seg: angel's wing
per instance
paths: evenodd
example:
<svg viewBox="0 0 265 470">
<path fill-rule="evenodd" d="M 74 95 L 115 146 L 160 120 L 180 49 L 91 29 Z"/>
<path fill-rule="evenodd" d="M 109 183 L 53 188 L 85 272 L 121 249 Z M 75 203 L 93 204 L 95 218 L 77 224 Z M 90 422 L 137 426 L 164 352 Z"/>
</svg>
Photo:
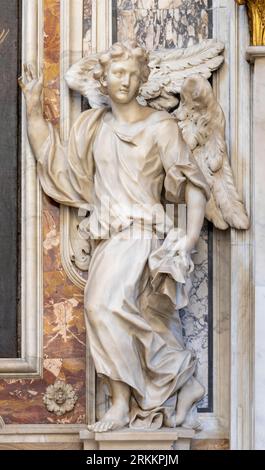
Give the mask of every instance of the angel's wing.
<svg viewBox="0 0 265 470">
<path fill-rule="evenodd" d="M 140 97 L 146 101 L 149 106 L 159 110 L 170 110 L 177 106 L 178 100 L 176 95 L 180 93 L 184 80 L 188 77 L 194 74 L 199 74 L 205 78 L 209 78 L 214 70 L 218 69 L 223 61 L 223 56 L 220 55 L 224 48 L 224 44 L 211 38 L 197 45 L 186 48 L 169 50 L 170 49 L 154 51 L 150 55 L 149 67 L 151 71 L 148 81 L 141 88 L 140 93 Z"/>
<path fill-rule="evenodd" d="M 177 94 L 181 94 L 181 104 L 175 113 L 184 138 L 194 155 L 211 188 L 212 196 L 207 205 L 206 217 L 219 228 L 224 229 L 229 226 L 241 229 L 248 228 L 249 222 L 246 212 L 234 185 L 232 174 L 226 152 L 225 137 L 225 123 L 223 113 L 215 99 L 210 85 L 207 80 L 211 75 L 223 63 L 223 58 L 220 54 L 224 48 L 223 43 L 211 39 L 194 46 L 183 49 L 173 50 L 160 50 L 151 53 L 149 66 L 151 71 L 148 81 L 140 88 L 139 101 L 159 110 L 173 110 L 180 103 Z M 69 87 L 80 93 L 88 99 L 91 107 L 100 107 L 109 105 L 108 97 L 101 92 L 99 83 L 93 77 L 94 70 L 98 63 L 98 54 L 79 60 L 70 68 L 65 77 Z"/>
<path fill-rule="evenodd" d="M 151 52 L 149 66 L 151 71 L 148 81 L 141 86 L 138 99 L 141 103 L 152 107 L 159 110 L 169 110 L 175 108 L 179 101 L 176 94 L 180 93 L 185 78 L 193 74 L 199 74 L 206 78 L 210 77 L 213 71 L 217 69 L 223 61 L 223 57 L 220 54 L 224 47 L 223 43 L 211 39 L 203 42 L 197 45 L 186 48 L 170 50 L 168 49 Z M 93 72 L 98 63 L 99 54 L 94 54 L 82 59 L 72 66 L 66 74 L 65 79 L 69 87 L 87 98 L 91 107 L 96 108 L 110 105 L 108 97 L 101 92 L 99 82 L 93 78 Z"/>
<path fill-rule="evenodd" d="M 174 114 L 176 117 L 184 139 L 191 150 L 211 189 L 211 196 L 206 208 L 206 216 L 217 228 L 226 229 L 228 226 L 239 229 L 247 229 L 249 226 L 249 220 L 242 202 L 240 199 L 234 184 L 232 173 L 227 154 L 225 139 L 225 119 L 221 108 L 214 96 L 212 88 L 209 82 L 200 75 L 193 75 L 185 80 L 181 92 L 180 105 Z"/>
<path fill-rule="evenodd" d="M 101 92 L 99 82 L 93 78 L 93 73 L 95 68 L 98 64 L 98 54 L 95 54 L 88 57 L 83 58 L 72 66 L 67 72 L 64 77 L 69 87 L 70 88 L 78 92 L 82 95 L 88 99 L 89 103 L 92 108 L 98 108 L 110 105 L 108 97 Z"/>
</svg>

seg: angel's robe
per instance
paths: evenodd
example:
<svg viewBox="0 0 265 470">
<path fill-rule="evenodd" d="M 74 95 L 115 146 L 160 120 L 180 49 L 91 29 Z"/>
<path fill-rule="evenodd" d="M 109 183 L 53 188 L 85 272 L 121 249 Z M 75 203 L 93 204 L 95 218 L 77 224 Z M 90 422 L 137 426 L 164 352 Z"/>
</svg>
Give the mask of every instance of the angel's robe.
<svg viewBox="0 0 265 470">
<path fill-rule="evenodd" d="M 50 127 L 50 135 L 41 150 L 38 165 L 38 172 L 44 191 L 56 201 L 74 207 L 82 207 L 88 204 L 93 205 L 87 228 L 89 236 L 100 239 L 90 262 L 84 302 L 89 345 L 97 372 L 113 380 L 127 383 L 132 389 L 131 416 L 131 426 L 159 428 L 167 418 L 173 417 L 177 398 L 177 392 L 194 373 L 197 361 L 192 352 L 184 348 L 181 333 L 181 326 L 177 310 L 188 304 L 186 285 L 187 268 L 180 258 L 169 253 L 174 237 L 162 242 L 153 228 L 154 217 L 159 219 L 164 210 L 161 201 L 161 194 L 164 187 L 167 200 L 176 204 L 184 201 L 185 187 L 187 180 L 198 187 L 209 197 L 209 188 L 191 153 L 183 140 L 175 120 L 166 112 L 153 112 L 147 119 L 131 124 L 121 124 L 115 121 L 110 111 L 101 109 L 83 112 L 73 127 L 68 144 L 63 147 L 56 132 Z M 142 237 L 143 220 L 147 231 L 151 236 Z M 134 237 L 129 236 L 133 225 Z"/>
</svg>

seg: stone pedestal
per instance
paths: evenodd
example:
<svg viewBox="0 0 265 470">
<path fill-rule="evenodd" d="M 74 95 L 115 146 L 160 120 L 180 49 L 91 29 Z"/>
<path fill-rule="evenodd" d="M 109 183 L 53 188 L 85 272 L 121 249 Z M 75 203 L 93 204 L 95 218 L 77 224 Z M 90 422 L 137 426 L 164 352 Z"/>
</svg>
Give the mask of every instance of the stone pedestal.
<svg viewBox="0 0 265 470">
<path fill-rule="evenodd" d="M 84 450 L 189 450 L 191 441 L 195 434 L 194 430 L 183 428 L 170 429 L 168 428 L 163 428 L 156 431 L 140 431 L 128 429 L 124 430 L 101 433 L 92 433 L 86 430 L 82 430 L 80 433 L 80 439 L 83 443 Z"/>
</svg>

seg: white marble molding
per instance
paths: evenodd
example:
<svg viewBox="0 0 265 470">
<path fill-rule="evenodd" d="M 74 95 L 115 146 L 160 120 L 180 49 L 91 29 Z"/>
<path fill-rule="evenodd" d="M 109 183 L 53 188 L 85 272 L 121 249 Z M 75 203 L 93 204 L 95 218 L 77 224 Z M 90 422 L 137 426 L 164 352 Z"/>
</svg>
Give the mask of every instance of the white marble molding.
<svg viewBox="0 0 265 470">
<path fill-rule="evenodd" d="M 21 251 L 21 358 L 0 358 L 0 378 L 11 377 L 28 378 L 41 376 L 42 368 L 42 327 L 43 297 L 42 288 L 43 284 L 42 245 L 42 221 L 41 217 L 42 209 L 41 190 L 36 174 L 36 164 L 27 139 L 25 107 L 22 99 L 21 152 L 21 160 L 22 164 L 21 175 L 21 205 L 22 209 L 21 218 L 21 238 L 22 242 Z M 42 51 L 43 37 L 43 7 L 42 0 L 23 0 L 22 5 L 22 63 L 32 63 L 40 70 L 43 55 Z"/>
<path fill-rule="evenodd" d="M 246 51 L 246 56 L 249 62 L 253 64 L 252 71 L 253 76 L 251 89 L 252 103 L 251 109 L 252 127 L 253 171 L 252 169 L 253 183 L 253 262 L 253 276 L 254 292 L 255 298 L 253 304 L 252 315 L 253 333 L 254 339 L 252 347 L 253 353 L 253 393 L 254 397 L 253 404 L 253 443 L 252 448 L 256 450 L 265 450 L 265 412 L 264 399 L 265 377 L 264 361 L 265 359 L 265 345 L 264 341 L 265 331 L 264 306 L 265 300 L 265 252 L 264 248 L 265 238 L 264 207 L 265 188 L 264 185 L 265 163 L 264 158 L 265 136 L 265 114 L 264 110 L 265 104 L 265 84 L 264 80 L 265 70 L 265 46 L 249 46 Z"/>
<path fill-rule="evenodd" d="M 60 74 L 61 78 L 60 89 L 60 134 L 62 141 L 67 141 L 71 127 L 81 112 L 81 96 L 76 93 L 70 92 L 68 87 L 64 79 L 64 75 L 72 64 L 78 61 L 82 57 L 83 49 L 83 0 L 78 0 L 71 2 L 64 0 L 60 4 L 60 20 L 61 24 L 60 53 Z M 73 253 L 69 242 L 70 237 L 71 211 L 77 211 L 61 205 L 60 210 L 60 222 L 61 244 L 60 244 L 62 264 L 66 273 L 73 283 L 83 290 L 85 286 L 85 280 L 78 271 L 71 259 Z M 96 376 L 93 361 L 90 354 L 89 348 L 87 346 L 86 361 L 86 372 L 87 422 L 91 423 L 95 421 L 96 397 Z M 92 30 L 92 37 L 93 47 L 97 47 L 95 42 L 99 32 Z M 93 7 L 94 15 L 97 9 L 102 2 L 94 2 Z M 101 39 L 105 35 L 101 34 Z M 103 43 L 102 47 L 105 47 Z"/>
<path fill-rule="evenodd" d="M 223 83 L 226 87 L 225 93 L 230 96 L 228 113 L 229 119 L 229 139 L 231 162 L 237 187 L 251 218 L 250 230 L 242 232 L 231 230 L 231 299 L 230 322 L 231 327 L 230 342 L 230 449 L 247 450 L 253 448 L 253 361 L 252 357 L 253 341 L 253 304 L 254 306 L 252 265 L 253 259 L 253 229 L 252 206 L 252 179 L 251 116 L 251 69 L 245 58 L 245 52 L 249 42 L 249 32 L 246 11 L 240 7 L 233 1 L 226 2 L 222 0 L 222 6 L 226 7 L 225 13 L 227 26 L 226 33 L 229 39 L 228 60 L 228 71 L 224 70 L 225 76 Z"/>
</svg>

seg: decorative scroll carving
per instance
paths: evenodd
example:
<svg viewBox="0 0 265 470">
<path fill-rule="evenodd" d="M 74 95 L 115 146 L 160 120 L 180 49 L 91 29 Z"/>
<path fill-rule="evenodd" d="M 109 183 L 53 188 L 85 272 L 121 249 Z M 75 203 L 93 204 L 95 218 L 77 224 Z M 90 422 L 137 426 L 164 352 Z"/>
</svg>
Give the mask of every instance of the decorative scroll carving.
<svg viewBox="0 0 265 470">
<path fill-rule="evenodd" d="M 251 44 L 254 46 L 265 46 L 265 0 L 235 0 L 240 5 L 245 5 L 247 9 L 248 14 L 250 31 L 251 37 Z"/>
</svg>

